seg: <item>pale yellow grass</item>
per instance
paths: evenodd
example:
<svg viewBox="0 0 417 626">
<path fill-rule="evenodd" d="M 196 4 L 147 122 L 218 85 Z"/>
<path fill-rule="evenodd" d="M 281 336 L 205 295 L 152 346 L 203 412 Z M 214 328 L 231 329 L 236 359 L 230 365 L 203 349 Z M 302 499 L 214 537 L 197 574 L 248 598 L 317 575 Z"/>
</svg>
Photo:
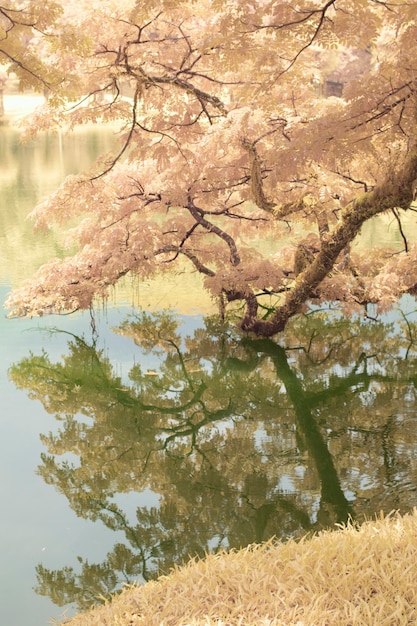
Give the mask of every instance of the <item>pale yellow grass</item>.
<svg viewBox="0 0 417 626">
<path fill-rule="evenodd" d="M 165 576 L 143 586 L 127 588 L 111 602 L 88 613 L 79 615 L 69 621 L 67 626 L 288 626 L 398 626 L 417 623 L 417 510 L 406 516 L 395 515 L 367 522 L 358 529 L 352 525 L 335 531 L 328 531 L 298 542 L 276 543 L 272 542 L 231 552 L 208 556 L 203 560 L 195 560 Z"/>
</svg>

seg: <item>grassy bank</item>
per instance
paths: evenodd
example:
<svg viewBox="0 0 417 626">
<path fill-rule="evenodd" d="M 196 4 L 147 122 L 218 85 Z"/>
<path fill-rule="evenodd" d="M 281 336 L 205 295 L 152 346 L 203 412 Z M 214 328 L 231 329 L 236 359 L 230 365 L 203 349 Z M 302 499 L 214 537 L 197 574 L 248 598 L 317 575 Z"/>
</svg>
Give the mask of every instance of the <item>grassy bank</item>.
<svg viewBox="0 0 417 626">
<path fill-rule="evenodd" d="M 193 561 L 165 576 L 144 586 L 127 588 L 111 602 L 88 613 L 79 615 L 67 622 L 67 626 L 306 626 L 397 626 L 417 624 L 417 509 L 411 514 L 403 516 L 395 515 L 367 522 L 358 528 L 352 525 L 336 531 L 328 531 L 298 542 L 276 543 L 270 542 L 261 546 L 253 546 L 234 552 L 207 556 L 204 560 Z"/>
</svg>

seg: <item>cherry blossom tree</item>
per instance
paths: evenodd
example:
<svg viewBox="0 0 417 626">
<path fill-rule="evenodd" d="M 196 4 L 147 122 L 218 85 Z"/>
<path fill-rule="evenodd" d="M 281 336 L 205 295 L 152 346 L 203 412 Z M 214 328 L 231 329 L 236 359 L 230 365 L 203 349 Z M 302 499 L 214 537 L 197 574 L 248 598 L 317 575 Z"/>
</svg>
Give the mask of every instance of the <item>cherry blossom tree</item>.
<svg viewBox="0 0 417 626">
<path fill-rule="evenodd" d="M 77 251 L 63 260 L 52 260 L 24 285 L 11 293 L 6 303 L 11 315 L 37 315 L 82 309 L 107 296 L 109 288 L 127 273 L 145 279 L 170 270 L 180 259 L 203 276 L 205 286 L 218 300 L 222 309 L 239 304 L 241 329 L 268 337 L 282 331 L 292 316 L 321 301 L 338 301 L 347 313 L 374 304 L 385 310 L 403 294 L 417 292 L 417 248 L 413 240 L 413 202 L 417 185 L 416 105 L 417 71 L 417 2 L 370 0 L 276 0 L 174 1 L 82 0 L 55 8 L 47 29 L 38 29 L 26 44 L 27 69 L 47 83 L 48 97 L 44 107 L 33 116 L 25 134 L 91 123 L 118 123 L 121 139 L 116 153 L 102 157 L 89 172 L 68 178 L 61 188 L 32 212 L 36 227 L 48 229 L 54 224 L 72 223 L 68 244 L 77 244 Z M 377 247 L 363 251 L 355 245 L 363 224 L 381 214 L 391 215 L 402 245 L 393 248 Z"/>
</svg>

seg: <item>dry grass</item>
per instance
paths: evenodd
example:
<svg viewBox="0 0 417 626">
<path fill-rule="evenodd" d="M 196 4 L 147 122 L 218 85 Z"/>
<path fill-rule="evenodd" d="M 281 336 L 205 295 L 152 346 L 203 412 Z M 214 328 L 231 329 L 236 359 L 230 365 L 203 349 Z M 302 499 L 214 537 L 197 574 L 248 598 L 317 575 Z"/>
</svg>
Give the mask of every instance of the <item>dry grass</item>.
<svg viewBox="0 0 417 626">
<path fill-rule="evenodd" d="M 398 626 L 417 623 L 417 509 L 411 514 L 403 516 L 395 515 L 364 523 L 359 529 L 351 525 L 340 530 L 324 532 L 299 542 L 277 543 L 269 542 L 260 546 L 251 546 L 239 551 L 208 556 L 203 560 L 193 561 L 165 576 L 143 586 L 127 588 L 109 604 L 73 618 L 66 626 L 313 626 Z"/>
</svg>

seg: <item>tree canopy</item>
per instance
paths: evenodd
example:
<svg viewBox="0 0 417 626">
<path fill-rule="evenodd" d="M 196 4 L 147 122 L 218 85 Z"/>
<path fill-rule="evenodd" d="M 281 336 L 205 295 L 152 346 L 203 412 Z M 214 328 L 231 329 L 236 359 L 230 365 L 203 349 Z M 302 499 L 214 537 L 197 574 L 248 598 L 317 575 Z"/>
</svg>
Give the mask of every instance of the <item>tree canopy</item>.
<svg viewBox="0 0 417 626">
<path fill-rule="evenodd" d="M 312 304 L 336 300 L 349 312 L 375 304 L 385 310 L 403 294 L 417 292 L 417 248 L 413 240 L 413 203 L 417 186 L 416 104 L 417 72 L 417 2 L 370 0 L 306 0 L 294 1 L 256 0 L 164 0 L 141 2 L 122 0 L 26 3 L 16 0 L 0 7 L 0 56 L 25 84 L 45 91 L 46 104 L 31 117 L 25 135 L 88 124 L 115 123 L 120 130 L 118 149 L 97 161 L 90 171 L 68 178 L 61 188 L 33 211 L 36 227 L 48 229 L 54 223 L 71 225 L 69 245 L 77 244 L 77 251 L 62 260 L 53 259 L 8 298 L 6 305 L 12 315 L 32 315 L 86 309 L 128 273 L 145 280 L 159 272 L 169 272 L 180 259 L 203 276 L 205 287 L 218 299 L 223 311 L 231 303 L 239 304 L 241 329 L 267 337 L 282 331 L 290 318 Z M 391 215 L 401 245 L 362 250 L 355 245 L 363 223 L 382 213 Z"/>
</svg>

